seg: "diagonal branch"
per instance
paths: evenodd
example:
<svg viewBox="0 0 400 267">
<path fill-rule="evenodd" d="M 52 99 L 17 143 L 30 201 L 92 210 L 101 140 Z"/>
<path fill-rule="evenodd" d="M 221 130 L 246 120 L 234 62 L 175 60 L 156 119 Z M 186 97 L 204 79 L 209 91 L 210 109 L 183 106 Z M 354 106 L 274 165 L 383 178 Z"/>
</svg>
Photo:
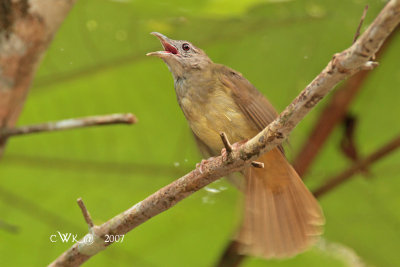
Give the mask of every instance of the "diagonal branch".
<svg viewBox="0 0 400 267">
<path fill-rule="evenodd" d="M 349 108 L 351 103 L 355 98 L 371 72 L 367 70 L 359 72 L 348 80 L 346 82 L 341 88 L 336 90 L 330 99 L 328 104 L 324 108 L 307 139 L 293 162 L 293 166 L 301 177 L 304 179 L 304 176 L 317 156 L 326 141 L 335 128 L 344 118 Z M 394 35 L 400 31 L 400 27 L 398 26 L 395 31 L 392 32 L 378 51 L 376 56 L 379 60 L 391 41 Z"/>
<path fill-rule="evenodd" d="M 330 179 L 328 179 L 326 183 L 314 191 L 313 194 L 318 198 L 325 194 L 329 192 L 333 189 L 347 181 L 354 176 L 353 175 L 371 165 L 375 162 L 386 156 L 390 154 L 400 147 L 400 135 L 395 138 L 371 154 L 353 165 L 338 175 Z"/>
<path fill-rule="evenodd" d="M 203 187 L 223 176 L 242 169 L 258 158 L 262 154 L 281 144 L 294 128 L 314 106 L 342 80 L 364 69 L 370 69 L 377 65 L 368 61 L 378 50 L 384 41 L 400 21 L 400 0 L 393 0 L 386 5 L 375 20 L 369 27 L 351 47 L 334 56 L 327 66 L 275 120 L 256 136 L 245 143 L 235 146 L 231 153 L 231 160 L 228 161 L 221 156 L 210 159 L 202 164 L 201 169 L 196 169 L 156 192 L 137 204 L 101 225 L 93 227 L 94 243 L 83 242 L 75 244 L 56 259 L 50 266 L 78 266 L 111 244 L 104 242 L 106 235 L 123 235 L 158 214 L 168 209 Z"/>
<path fill-rule="evenodd" d="M 7 129 L 9 128 L 0 129 L 0 140 L 4 140 L 10 137 L 42 132 L 46 132 L 59 131 L 73 129 L 78 128 L 95 126 L 113 124 L 133 124 L 137 122 L 137 118 L 131 113 L 125 114 L 118 114 L 102 115 L 79 118 L 75 118 L 57 121 L 55 122 L 50 122 L 33 125 L 24 126 L 13 128 Z"/>
</svg>

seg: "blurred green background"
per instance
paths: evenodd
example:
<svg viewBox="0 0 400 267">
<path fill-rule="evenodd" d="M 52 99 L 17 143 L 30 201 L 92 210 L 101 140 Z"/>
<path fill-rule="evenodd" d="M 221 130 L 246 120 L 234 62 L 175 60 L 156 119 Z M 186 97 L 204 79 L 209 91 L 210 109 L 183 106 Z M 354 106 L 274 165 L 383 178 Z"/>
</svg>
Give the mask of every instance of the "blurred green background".
<svg viewBox="0 0 400 267">
<path fill-rule="evenodd" d="M 81 238 L 88 230 L 75 200 L 82 196 L 96 224 L 101 224 L 192 169 L 200 159 L 185 120 L 176 102 L 172 77 L 164 63 L 160 59 L 145 57 L 146 52 L 160 50 L 160 43 L 148 32 L 159 31 L 174 39 L 186 39 L 203 48 L 214 61 L 227 65 L 241 72 L 281 111 L 322 69 L 335 53 L 347 48 L 351 43 L 365 4 L 370 4 L 364 30 L 384 5 L 385 1 L 343 0 L 331 1 L 251 0 L 167 1 L 119 0 L 79 0 L 56 36 L 39 69 L 19 123 L 21 125 L 73 117 L 120 112 L 133 112 L 139 119 L 139 123 L 132 126 L 111 126 L 17 137 L 10 140 L 0 166 L 0 202 L 1 220 L 15 226 L 18 232 L 13 233 L 0 228 L 1 266 L 42 266 L 51 262 L 73 244 L 51 243 L 49 237 L 58 232 L 74 232 Z M 310 251 L 291 259 L 267 262 L 260 259 L 247 259 L 242 266 L 399 266 L 400 216 L 400 151 L 374 164 L 371 170 L 373 176 L 369 179 L 359 176 L 320 199 L 327 219 L 324 240 Z M 122 243 L 114 244 L 88 261 L 85 266 L 212 266 L 219 258 L 239 222 L 241 195 L 223 179 L 208 187 L 219 190 L 202 190 L 129 233 Z M 394 38 L 378 67 L 371 75 L 350 110 L 359 118 L 356 140 L 364 156 L 400 133 L 400 34 Z M 306 182 L 312 190 L 326 179 L 351 164 L 338 149 L 343 130 L 339 126 L 329 140 L 310 171 Z M 313 123 L 327 100 L 325 98 L 291 134 L 291 147 L 287 149 L 288 157 L 293 158 L 306 138 Z"/>
</svg>

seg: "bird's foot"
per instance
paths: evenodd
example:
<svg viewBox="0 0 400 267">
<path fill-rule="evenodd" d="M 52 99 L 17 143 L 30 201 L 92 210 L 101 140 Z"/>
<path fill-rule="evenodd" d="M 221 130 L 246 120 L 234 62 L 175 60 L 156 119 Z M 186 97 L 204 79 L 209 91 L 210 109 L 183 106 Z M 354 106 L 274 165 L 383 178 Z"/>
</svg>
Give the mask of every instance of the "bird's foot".
<svg viewBox="0 0 400 267">
<path fill-rule="evenodd" d="M 221 153 L 222 158 L 224 161 L 228 159 L 228 154 L 229 154 L 226 149 L 227 148 L 222 148 Z"/>
<path fill-rule="evenodd" d="M 215 157 L 211 157 L 207 159 L 202 159 L 202 161 L 201 162 L 196 164 L 196 168 L 198 168 L 200 173 L 203 174 L 203 169 L 205 164 L 209 161 L 213 159 Z"/>
</svg>

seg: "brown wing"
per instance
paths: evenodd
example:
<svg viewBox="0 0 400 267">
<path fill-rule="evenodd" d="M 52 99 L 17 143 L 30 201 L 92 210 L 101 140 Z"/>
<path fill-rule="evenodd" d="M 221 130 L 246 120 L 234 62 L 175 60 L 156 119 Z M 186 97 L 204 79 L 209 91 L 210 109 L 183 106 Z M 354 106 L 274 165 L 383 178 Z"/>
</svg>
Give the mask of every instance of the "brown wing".
<svg viewBox="0 0 400 267">
<path fill-rule="evenodd" d="M 227 87 L 231 89 L 232 97 L 245 116 L 252 122 L 258 131 L 262 130 L 278 116 L 278 114 L 274 108 L 264 96 L 246 79 L 239 73 L 223 65 L 218 65 L 219 70 L 221 82 Z"/>
</svg>

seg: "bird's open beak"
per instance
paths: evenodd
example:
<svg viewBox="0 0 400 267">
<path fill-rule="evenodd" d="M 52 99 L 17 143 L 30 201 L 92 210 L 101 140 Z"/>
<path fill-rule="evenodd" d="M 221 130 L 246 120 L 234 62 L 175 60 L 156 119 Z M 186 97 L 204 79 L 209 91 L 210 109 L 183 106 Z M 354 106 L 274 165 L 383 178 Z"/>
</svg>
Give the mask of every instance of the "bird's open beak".
<svg viewBox="0 0 400 267">
<path fill-rule="evenodd" d="M 162 58 L 167 57 L 173 55 L 177 55 L 179 54 L 177 48 L 172 44 L 172 40 L 169 39 L 169 38 L 162 34 L 157 32 L 152 32 L 151 34 L 157 37 L 160 41 L 164 49 L 163 51 L 159 51 L 147 53 L 146 56 L 156 56 Z"/>
</svg>

